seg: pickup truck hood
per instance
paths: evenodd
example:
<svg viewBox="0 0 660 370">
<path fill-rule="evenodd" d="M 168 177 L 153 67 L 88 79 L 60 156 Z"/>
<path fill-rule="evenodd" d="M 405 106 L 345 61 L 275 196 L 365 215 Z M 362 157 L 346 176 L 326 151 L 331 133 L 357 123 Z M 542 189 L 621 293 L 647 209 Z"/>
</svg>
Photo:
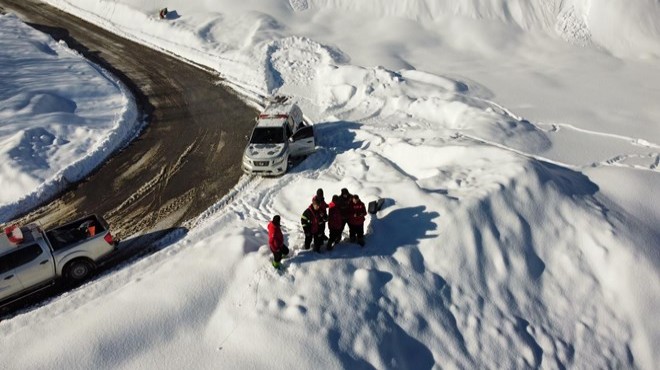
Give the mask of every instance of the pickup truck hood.
<svg viewBox="0 0 660 370">
<path fill-rule="evenodd" d="M 286 144 L 249 144 L 245 151 L 246 156 L 252 160 L 269 159 L 279 156 L 286 148 Z"/>
</svg>

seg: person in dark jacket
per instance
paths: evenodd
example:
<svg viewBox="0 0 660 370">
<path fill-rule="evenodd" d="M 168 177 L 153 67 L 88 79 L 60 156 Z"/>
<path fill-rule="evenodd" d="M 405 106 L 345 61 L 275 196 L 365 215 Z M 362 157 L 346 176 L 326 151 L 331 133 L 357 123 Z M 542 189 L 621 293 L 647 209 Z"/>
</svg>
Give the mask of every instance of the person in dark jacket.
<svg viewBox="0 0 660 370">
<path fill-rule="evenodd" d="M 348 221 L 350 214 L 351 195 L 347 188 L 342 188 L 341 193 L 338 199 L 335 203 L 338 208 L 339 212 L 341 216 L 342 222 L 341 229 L 343 233 L 344 228 Z"/>
<path fill-rule="evenodd" d="M 323 242 L 322 236 L 319 232 L 319 224 L 320 220 L 319 209 L 319 205 L 316 201 L 312 201 L 312 203 L 303 213 L 301 217 L 301 222 L 305 236 L 304 245 L 305 250 L 311 249 L 310 248 L 312 241 L 314 242 L 314 252 L 320 252 L 320 248 Z"/>
<path fill-rule="evenodd" d="M 365 246 L 364 237 L 364 225 L 365 217 L 367 213 L 364 203 L 360 200 L 358 195 L 353 194 L 351 199 L 349 221 L 348 219 L 349 229 L 349 237 L 351 242 L 356 242 L 361 246 Z"/>
<path fill-rule="evenodd" d="M 318 213 L 320 217 L 319 222 L 319 233 L 321 237 L 324 241 L 329 239 L 325 234 L 325 229 L 326 223 L 328 219 L 328 212 L 327 214 L 328 205 L 325 200 L 323 190 L 319 188 L 316 193 L 312 200 L 317 202 L 319 206 Z"/>
<path fill-rule="evenodd" d="M 281 262 L 282 258 L 288 255 L 289 251 L 288 247 L 284 243 L 283 235 L 281 230 L 280 223 L 280 215 L 275 215 L 272 220 L 268 225 L 268 230 L 269 238 L 268 240 L 270 249 L 273 254 L 273 260 L 272 265 L 278 270 L 281 266 Z"/>
<path fill-rule="evenodd" d="M 328 206 L 328 219 L 329 237 L 326 248 L 330 252 L 338 242 L 339 243 L 341 240 L 343 228 L 343 223 L 342 219 L 337 203 L 340 196 L 334 195 L 331 202 Z"/>
</svg>

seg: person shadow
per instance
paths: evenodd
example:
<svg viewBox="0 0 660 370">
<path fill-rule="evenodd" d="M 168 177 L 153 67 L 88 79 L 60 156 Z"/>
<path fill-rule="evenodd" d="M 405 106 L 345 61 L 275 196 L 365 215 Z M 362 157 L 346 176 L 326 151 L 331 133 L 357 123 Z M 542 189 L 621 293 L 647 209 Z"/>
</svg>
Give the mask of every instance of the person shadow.
<svg viewBox="0 0 660 370">
<path fill-rule="evenodd" d="M 312 251 L 300 253 L 289 258 L 290 263 L 297 264 L 312 262 L 322 259 L 343 259 L 393 255 L 398 248 L 417 246 L 420 240 L 438 238 L 437 225 L 434 220 L 441 215 L 434 211 L 427 211 L 427 206 L 416 206 L 394 210 L 380 219 L 379 215 L 382 211 L 370 215 L 371 220 L 365 227 L 365 246 L 361 247 L 356 243 L 352 243 L 345 239 L 338 243 L 331 252 L 326 251 L 324 246 L 321 253 L 316 253 Z M 384 199 L 384 205 L 390 205 L 395 202 L 391 199 Z M 347 234 L 346 228 L 343 234 Z"/>
<path fill-rule="evenodd" d="M 164 19 L 170 20 L 174 20 L 180 18 L 180 16 L 176 10 L 170 10 L 172 11 L 168 11 L 167 13 L 164 17 Z"/>
<path fill-rule="evenodd" d="M 311 251 L 299 253 L 289 259 L 289 263 L 294 264 L 314 263 L 323 259 L 342 260 L 382 256 L 392 256 L 400 248 L 416 248 L 421 240 L 439 237 L 435 220 L 441 215 L 436 211 L 428 211 L 426 206 L 414 206 L 394 210 L 379 218 L 384 208 L 372 215 L 367 228 L 366 243 L 365 247 L 361 247 L 356 243 L 340 242 L 333 251 L 318 253 Z M 398 364 L 402 364 L 404 368 L 431 369 L 435 363 L 433 355 L 427 343 L 416 338 L 400 325 L 399 319 L 391 315 L 378 304 L 378 298 L 386 295 L 385 285 L 393 278 L 392 273 L 385 271 L 369 270 L 372 303 L 366 304 L 366 310 L 363 314 L 367 317 L 379 317 L 380 327 L 374 327 L 375 351 L 383 358 L 390 358 Z M 338 328 L 331 328 L 327 334 L 329 342 L 343 368 L 360 369 L 375 369 L 373 365 L 364 359 L 352 355 L 343 351 L 338 345 L 344 336 Z M 437 308 L 440 314 L 446 317 L 447 329 L 458 333 L 453 315 L 446 308 L 441 298 L 437 298 Z M 435 276 L 434 281 L 439 291 L 445 291 L 446 281 L 439 276 Z M 384 199 L 383 206 L 395 204 L 393 199 Z M 422 317 L 421 326 L 429 325 Z"/>
</svg>

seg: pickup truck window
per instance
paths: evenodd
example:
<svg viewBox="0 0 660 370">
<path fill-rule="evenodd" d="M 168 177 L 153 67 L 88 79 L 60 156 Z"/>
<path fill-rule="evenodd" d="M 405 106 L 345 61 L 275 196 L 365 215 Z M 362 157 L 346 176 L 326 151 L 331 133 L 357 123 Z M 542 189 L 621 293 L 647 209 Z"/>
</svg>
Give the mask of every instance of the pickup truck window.
<svg viewBox="0 0 660 370">
<path fill-rule="evenodd" d="M 11 270 L 17 267 L 32 261 L 44 252 L 38 244 L 33 244 L 21 248 L 0 257 L 0 274 Z"/>
<path fill-rule="evenodd" d="M 256 127 L 253 131 L 250 143 L 255 144 L 277 144 L 285 142 L 285 137 L 283 127 Z"/>
</svg>

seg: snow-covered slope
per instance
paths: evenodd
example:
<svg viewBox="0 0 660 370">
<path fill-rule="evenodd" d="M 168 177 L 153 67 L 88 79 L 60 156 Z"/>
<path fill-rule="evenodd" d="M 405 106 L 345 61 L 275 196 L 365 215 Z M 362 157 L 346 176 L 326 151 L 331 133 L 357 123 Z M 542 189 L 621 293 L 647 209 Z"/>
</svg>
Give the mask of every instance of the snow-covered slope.
<svg viewBox="0 0 660 370">
<path fill-rule="evenodd" d="M 229 85 L 254 98 L 277 93 L 292 96 L 315 123 L 321 148 L 288 174 L 276 179 L 243 178 L 228 197 L 198 217 L 185 239 L 42 306 L 1 323 L 0 354 L 9 368 L 362 368 L 550 368 L 656 368 L 660 327 L 655 318 L 660 298 L 658 267 L 660 201 L 655 191 L 658 185 L 660 68 L 657 62 L 657 2 L 517 1 L 191 1 L 110 1 L 48 0 L 53 3 L 122 34 L 218 69 Z M 345 187 L 366 202 L 384 197 L 386 208 L 368 220 L 366 248 L 343 242 L 332 253 L 303 253 L 299 217 L 319 187 L 328 197 Z M 281 215 L 286 242 L 295 250 L 282 275 L 272 270 L 265 226 L 275 213 Z M 607 19 L 623 25 L 617 34 L 596 26 Z M 157 20 L 156 11 L 166 5 L 171 12 L 168 20 Z"/>
<path fill-rule="evenodd" d="M 570 42 L 586 45 L 592 42 L 619 56 L 632 57 L 660 56 L 660 30 L 657 20 L 660 16 L 660 3 L 654 0 L 625 1 L 619 0 L 605 0 L 596 2 L 588 0 L 556 0 L 538 1 L 516 0 L 472 0 L 468 1 L 460 0 L 441 1 L 425 0 L 388 1 L 382 0 L 359 1 L 341 0 L 308 0 L 307 9 L 321 9 L 334 8 L 349 12 L 359 11 L 371 13 L 374 18 L 387 17 L 403 17 L 418 21 L 428 21 L 443 23 L 457 17 L 516 26 L 526 30 L 540 30 L 557 34 Z M 306 7 L 299 5 L 293 8 L 301 9 Z"/>
<path fill-rule="evenodd" d="M 402 0 L 398 1 L 376 0 L 357 1 L 345 0 L 285 0 L 271 1 L 265 4 L 261 1 L 251 0 L 230 3 L 221 1 L 203 2 L 201 7 L 198 2 L 175 1 L 161 2 L 150 0 L 129 1 L 125 0 L 85 2 L 81 0 L 49 0 L 49 2 L 71 9 L 69 3 L 83 11 L 90 11 L 111 22 L 127 20 L 134 21 L 142 16 L 123 17 L 122 13 L 131 9 L 155 17 L 159 8 L 166 7 L 177 12 L 170 17 L 187 17 L 205 18 L 204 26 L 211 26 L 202 32 L 222 31 L 212 26 L 218 21 L 238 24 L 237 19 L 225 19 L 215 16 L 225 14 L 239 14 L 250 17 L 249 13 L 268 14 L 276 18 L 296 16 L 301 16 L 301 12 L 311 13 L 302 16 L 312 20 L 331 10 L 343 14 L 368 14 L 371 19 L 408 19 L 432 28 L 459 21 L 475 20 L 470 24 L 487 29 L 517 28 L 528 31 L 540 31 L 558 35 L 568 41 L 583 45 L 593 43 L 618 56 L 629 57 L 660 57 L 660 28 L 657 23 L 660 13 L 660 4 L 655 0 L 637 0 L 632 2 L 623 0 L 604 0 L 596 2 L 588 0 L 554 0 L 538 1 L 516 0 L 451 0 L 445 1 L 423 0 Z"/>
</svg>

